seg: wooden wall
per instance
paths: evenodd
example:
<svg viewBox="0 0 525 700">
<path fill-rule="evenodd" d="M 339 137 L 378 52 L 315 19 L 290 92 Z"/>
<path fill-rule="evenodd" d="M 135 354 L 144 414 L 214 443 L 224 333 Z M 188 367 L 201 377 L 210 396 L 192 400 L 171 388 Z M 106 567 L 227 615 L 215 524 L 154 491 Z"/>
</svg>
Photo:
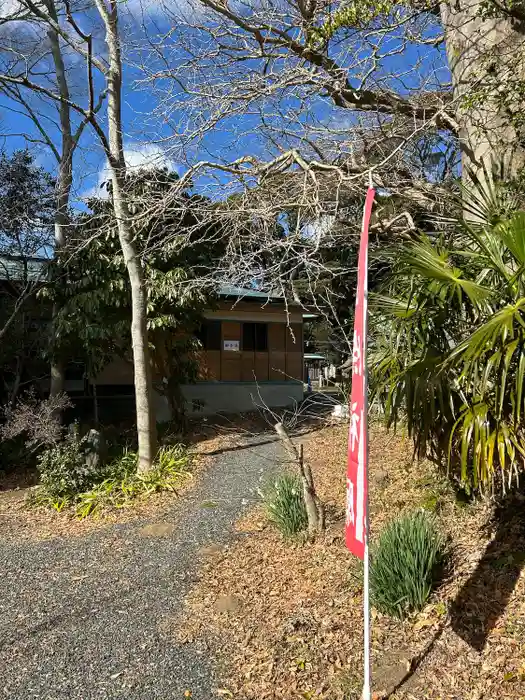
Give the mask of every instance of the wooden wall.
<svg viewBox="0 0 525 700">
<path fill-rule="evenodd" d="M 270 381 L 303 380 L 303 333 L 302 323 L 294 323 L 289 326 L 282 323 L 268 323 L 268 352 L 243 351 L 207 350 L 202 352 L 202 368 L 200 374 L 200 380 L 231 381 Z M 237 341 L 242 349 L 242 325 L 240 321 L 222 320 L 221 348 L 224 348 L 224 341 Z M 253 311 L 249 322 L 261 322 L 258 315 L 254 321 Z"/>
<path fill-rule="evenodd" d="M 290 328 L 286 328 L 286 373 L 289 379 L 303 379 L 304 372 L 303 367 L 303 331 L 302 324 L 291 324 Z"/>
<path fill-rule="evenodd" d="M 242 309 L 236 310 L 239 318 L 220 318 L 220 312 L 215 312 L 207 318 L 221 321 L 221 350 L 204 350 L 200 352 L 201 366 L 198 378 L 202 381 L 240 381 L 253 382 L 303 380 L 303 334 L 302 317 L 295 314 L 289 326 L 286 321 L 287 318 L 282 307 L 267 312 L 272 320 L 267 322 L 263 308 L 254 311 L 252 304 L 250 310 Z M 224 351 L 224 341 L 237 341 L 242 349 L 242 321 L 253 323 L 268 323 L 268 352 L 242 351 Z M 117 358 L 106 366 L 97 379 L 97 384 L 133 384 L 133 364 Z"/>
</svg>

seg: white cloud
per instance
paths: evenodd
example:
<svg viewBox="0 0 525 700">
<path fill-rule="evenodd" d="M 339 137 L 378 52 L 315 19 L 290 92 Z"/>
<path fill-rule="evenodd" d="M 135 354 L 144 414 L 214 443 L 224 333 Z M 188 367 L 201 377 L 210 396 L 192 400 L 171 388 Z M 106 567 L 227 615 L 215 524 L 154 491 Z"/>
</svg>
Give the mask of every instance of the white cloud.
<svg viewBox="0 0 525 700">
<path fill-rule="evenodd" d="M 42 24 L 28 19 L 29 15 L 27 8 L 21 4 L 18 0 L 0 0 L 0 39 L 5 42 L 17 41 L 17 49 L 21 48 L 18 42 L 22 41 L 31 41 L 31 50 L 35 50 L 40 45 L 46 42 L 46 34 L 45 29 Z M 27 44 L 23 49 L 28 50 Z"/>
<path fill-rule="evenodd" d="M 4 19 L 6 18 L 15 16 L 21 10 L 21 6 L 18 0 L 2 0 L 0 11 L 0 19 Z"/>
<path fill-rule="evenodd" d="M 177 164 L 172 159 L 166 151 L 159 146 L 154 144 L 129 144 L 124 150 L 126 164 L 130 172 L 135 172 L 145 169 L 153 169 L 166 168 L 171 171 L 178 171 Z M 101 186 L 110 179 L 110 174 L 107 161 L 99 171 L 97 177 L 97 183 L 85 191 L 82 195 L 82 199 L 86 200 L 92 197 L 107 197 L 107 190 Z"/>
<path fill-rule="evenodd" d="M 153 168 L 159 168 L 164 167 L 172 170 L 176 170 L 176 165 L 167 152 L 159 146 L 154 144 L 131 144 L 125 148 L 125 155 L 126 163 L 130 169 Z"/>
<path fill-rule="evenodd" d="M 204 5 L 197 0 L 127 0 L 121 6 L 126 8 L 135 19 L 144 18 L 152 18 L 157 19 L 162 17 L 171 18 L 175 17 L 187 21 L 197 16 L 201 16 L 206 13 L 206 9 Z"/>
</svg>

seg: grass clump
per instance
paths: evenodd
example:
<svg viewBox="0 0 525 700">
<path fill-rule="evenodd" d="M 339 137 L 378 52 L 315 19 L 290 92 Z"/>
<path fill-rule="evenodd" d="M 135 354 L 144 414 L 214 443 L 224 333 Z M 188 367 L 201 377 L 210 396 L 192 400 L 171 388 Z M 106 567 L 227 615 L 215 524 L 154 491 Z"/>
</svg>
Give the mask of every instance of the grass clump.
<svg viewBox="0 0 525 700">
<path fill-rule="evenodd" d="M 420 510 L 395 520 L 388 524 L 382 533 L 373 553 L 370 580 L 372 602 L 380 612 L 402 619 L 412 612 L 421 610 L 426 603 L 435 584 L 446 555 L 445 541 L 438 528 L 435 518 L 427 512 Z"/>
<path fill-rule="evenodd" d="M 269 520 L 273 523 L 284 536 L 290 537 L 307 529 L 308 523 L 307 513 L 302 490 L 302 483 L 297 475 L 283 474 L 275 479 L 261 494 Z"/>
<path fill-rule="evenodd" d="M 78 483 L 84 488 L 72 489 L 71 482 L 64 482 L 65 489 L 60 489 L 60 482 L 54 480 L 49 485 L 42 473 L 42 482 L 31 498 L 31 505 L 50 507 L 59 512 L 69 507 L 80 520 L 106 510 L 126 508 L 138 500 L 161 491 L 176 491 L 189 476 L 188 472 L 190 457 L 186 449 L 181 445 L 171 445 L 160 448 L 153 469 L 145 474 L 138 474 L 136 470 L 138 458 L 136 453 L 127 449 L 119 456 L 99 470 L 96 476 L 89 481 Z"/>
</svg>

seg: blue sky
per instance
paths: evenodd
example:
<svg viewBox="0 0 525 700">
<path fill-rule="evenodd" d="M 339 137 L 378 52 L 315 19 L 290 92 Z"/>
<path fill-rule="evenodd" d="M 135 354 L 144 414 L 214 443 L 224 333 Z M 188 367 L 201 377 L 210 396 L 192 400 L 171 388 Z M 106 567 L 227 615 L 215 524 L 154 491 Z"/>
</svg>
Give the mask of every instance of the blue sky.
<svg viewBox="0 0 525 700">
<path fill-rule="evenodd" d="M 137 85 L 137 80 L 144 76 L 129 64 L 125 71 L 123 111 L 126 155 L 130 166 L 137 167 L 145 163 L 168 167 L 182 172 L 186 166 L 177 150 L 177 135 L 172 126 L 183 116 L 174 112 L 169 124 L 154 114 L 159 104 L 155 95 L 145 84 Z M 186 162 L 208 159 L 232 160 L 248 153 L 265 158 L 270 155 L 258 134 L 259 118 L 255 116 L 237 116 L 229 121 L 225 118 L 220 125 L 186 152 Z M 105 176 L 105 156 L 92 130 L 87 128 L 75 157 L 75 198 L 81 198 L 96 192 Z M 0 146 L 10 150 L 24 147 L 26 141 L 20 136 L 12 135 L 25 132 L 34 137 L 36 132 L 28 119 L 7 109 L 8 103 L 0 96 Z M 389 59 L 388 72 L 403 74 L 419 60 L 427 69 L 434 60 L 442 60 L 437 51 L 412 46 L 402 54 Z M 333 123 L 352 128 L 353 116 L 349 111 L 336 109 L 320 100 L 310 102 L 310 113 L 303 113 L 301 120 L 314 118 L 320 123 Z M 168 28 L 156 10 L 159 4 L 152 0 L 127 0 L 126 8 L 133 11 L 135 18 L 140 18 L 143 10 L 144 23 L 151 29 L 154 22 L 158 31 Z M 56 163 L 48 148 L 42 145 L 30 144 L 40 165 L 52 171 Z M 121 19 L 125 38 L 140 46 L 141 30 L 137 22 L 132 23 L 127 15 Z M 74 75 L 75 91 L 85 105 L 85 80 L 82 66 L 77 66 Z M 42 101 L 31 96 L 32 103 L 50 117 L 56 117 L 54 106 L 48 105 L 42 110 Z M 100 25 L 93 24 L 91 28 L 98 40 L 96 48 L 101 51 L 103 46 Z M 189 0 L 174 0 L 183 14 L 189 12 Z M 446 71 L 441 71 L 440 79 L 447 80 Z M 85 28 L 90 18 L 81 17 Z M 171 58 L 177 62 L 177 53 L 172 51 Z M 51 126 L 51 131 L 56 136 L 58 131 Z M 132 59 L 138 55 L 131 52 Z M 299 122 L 295 128 L 301 129 Z M 289 97 L 290 105 L 294 98 Z M 100 119 L 105 122 L 103 114 Z"/>
</svg>

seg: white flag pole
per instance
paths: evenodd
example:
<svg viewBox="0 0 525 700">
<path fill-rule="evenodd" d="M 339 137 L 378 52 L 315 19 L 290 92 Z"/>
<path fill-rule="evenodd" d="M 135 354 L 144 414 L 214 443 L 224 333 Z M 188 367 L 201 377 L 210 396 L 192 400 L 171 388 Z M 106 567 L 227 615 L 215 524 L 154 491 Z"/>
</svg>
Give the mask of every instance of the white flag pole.
<svg viewBox="0 0 525 700">
<path fill-rule="evenodd" d="M 364 677 L 362 699 L 371 700 L 371 661 L 370 654 L 371 648 L 370 635 L 371 617 L 370 612 L 369 579 L 370 562 L 369 557 L 369 503 L 368 484 L 367 482 L 365 506 L 365 534 L 364 561 L 363 586 L 364 644 Z M 364 403 L 364 414 L 366 422 L 365 438 L 366 444 L 366 478 L 368 483 L 369 457 L 368 418 L 368 366 L 367 359 L 368 337 L 368 247 L 367 245 L 365 272 L 364 297 L 363 311 L 364 315 L 364 366 L 365 380 Z M 373 189 L 372 171 L 369 169 L 369 188 Z"/>
<path fill-rule="evenodd" d="M 370 645 L 370 614 L 369 591 L 369 563 L 368 540 L 368 536 L 366 536 L 364 558 L 364 645 L 364 669 L 363 700 L 371 700 Z"/>
</svg>

